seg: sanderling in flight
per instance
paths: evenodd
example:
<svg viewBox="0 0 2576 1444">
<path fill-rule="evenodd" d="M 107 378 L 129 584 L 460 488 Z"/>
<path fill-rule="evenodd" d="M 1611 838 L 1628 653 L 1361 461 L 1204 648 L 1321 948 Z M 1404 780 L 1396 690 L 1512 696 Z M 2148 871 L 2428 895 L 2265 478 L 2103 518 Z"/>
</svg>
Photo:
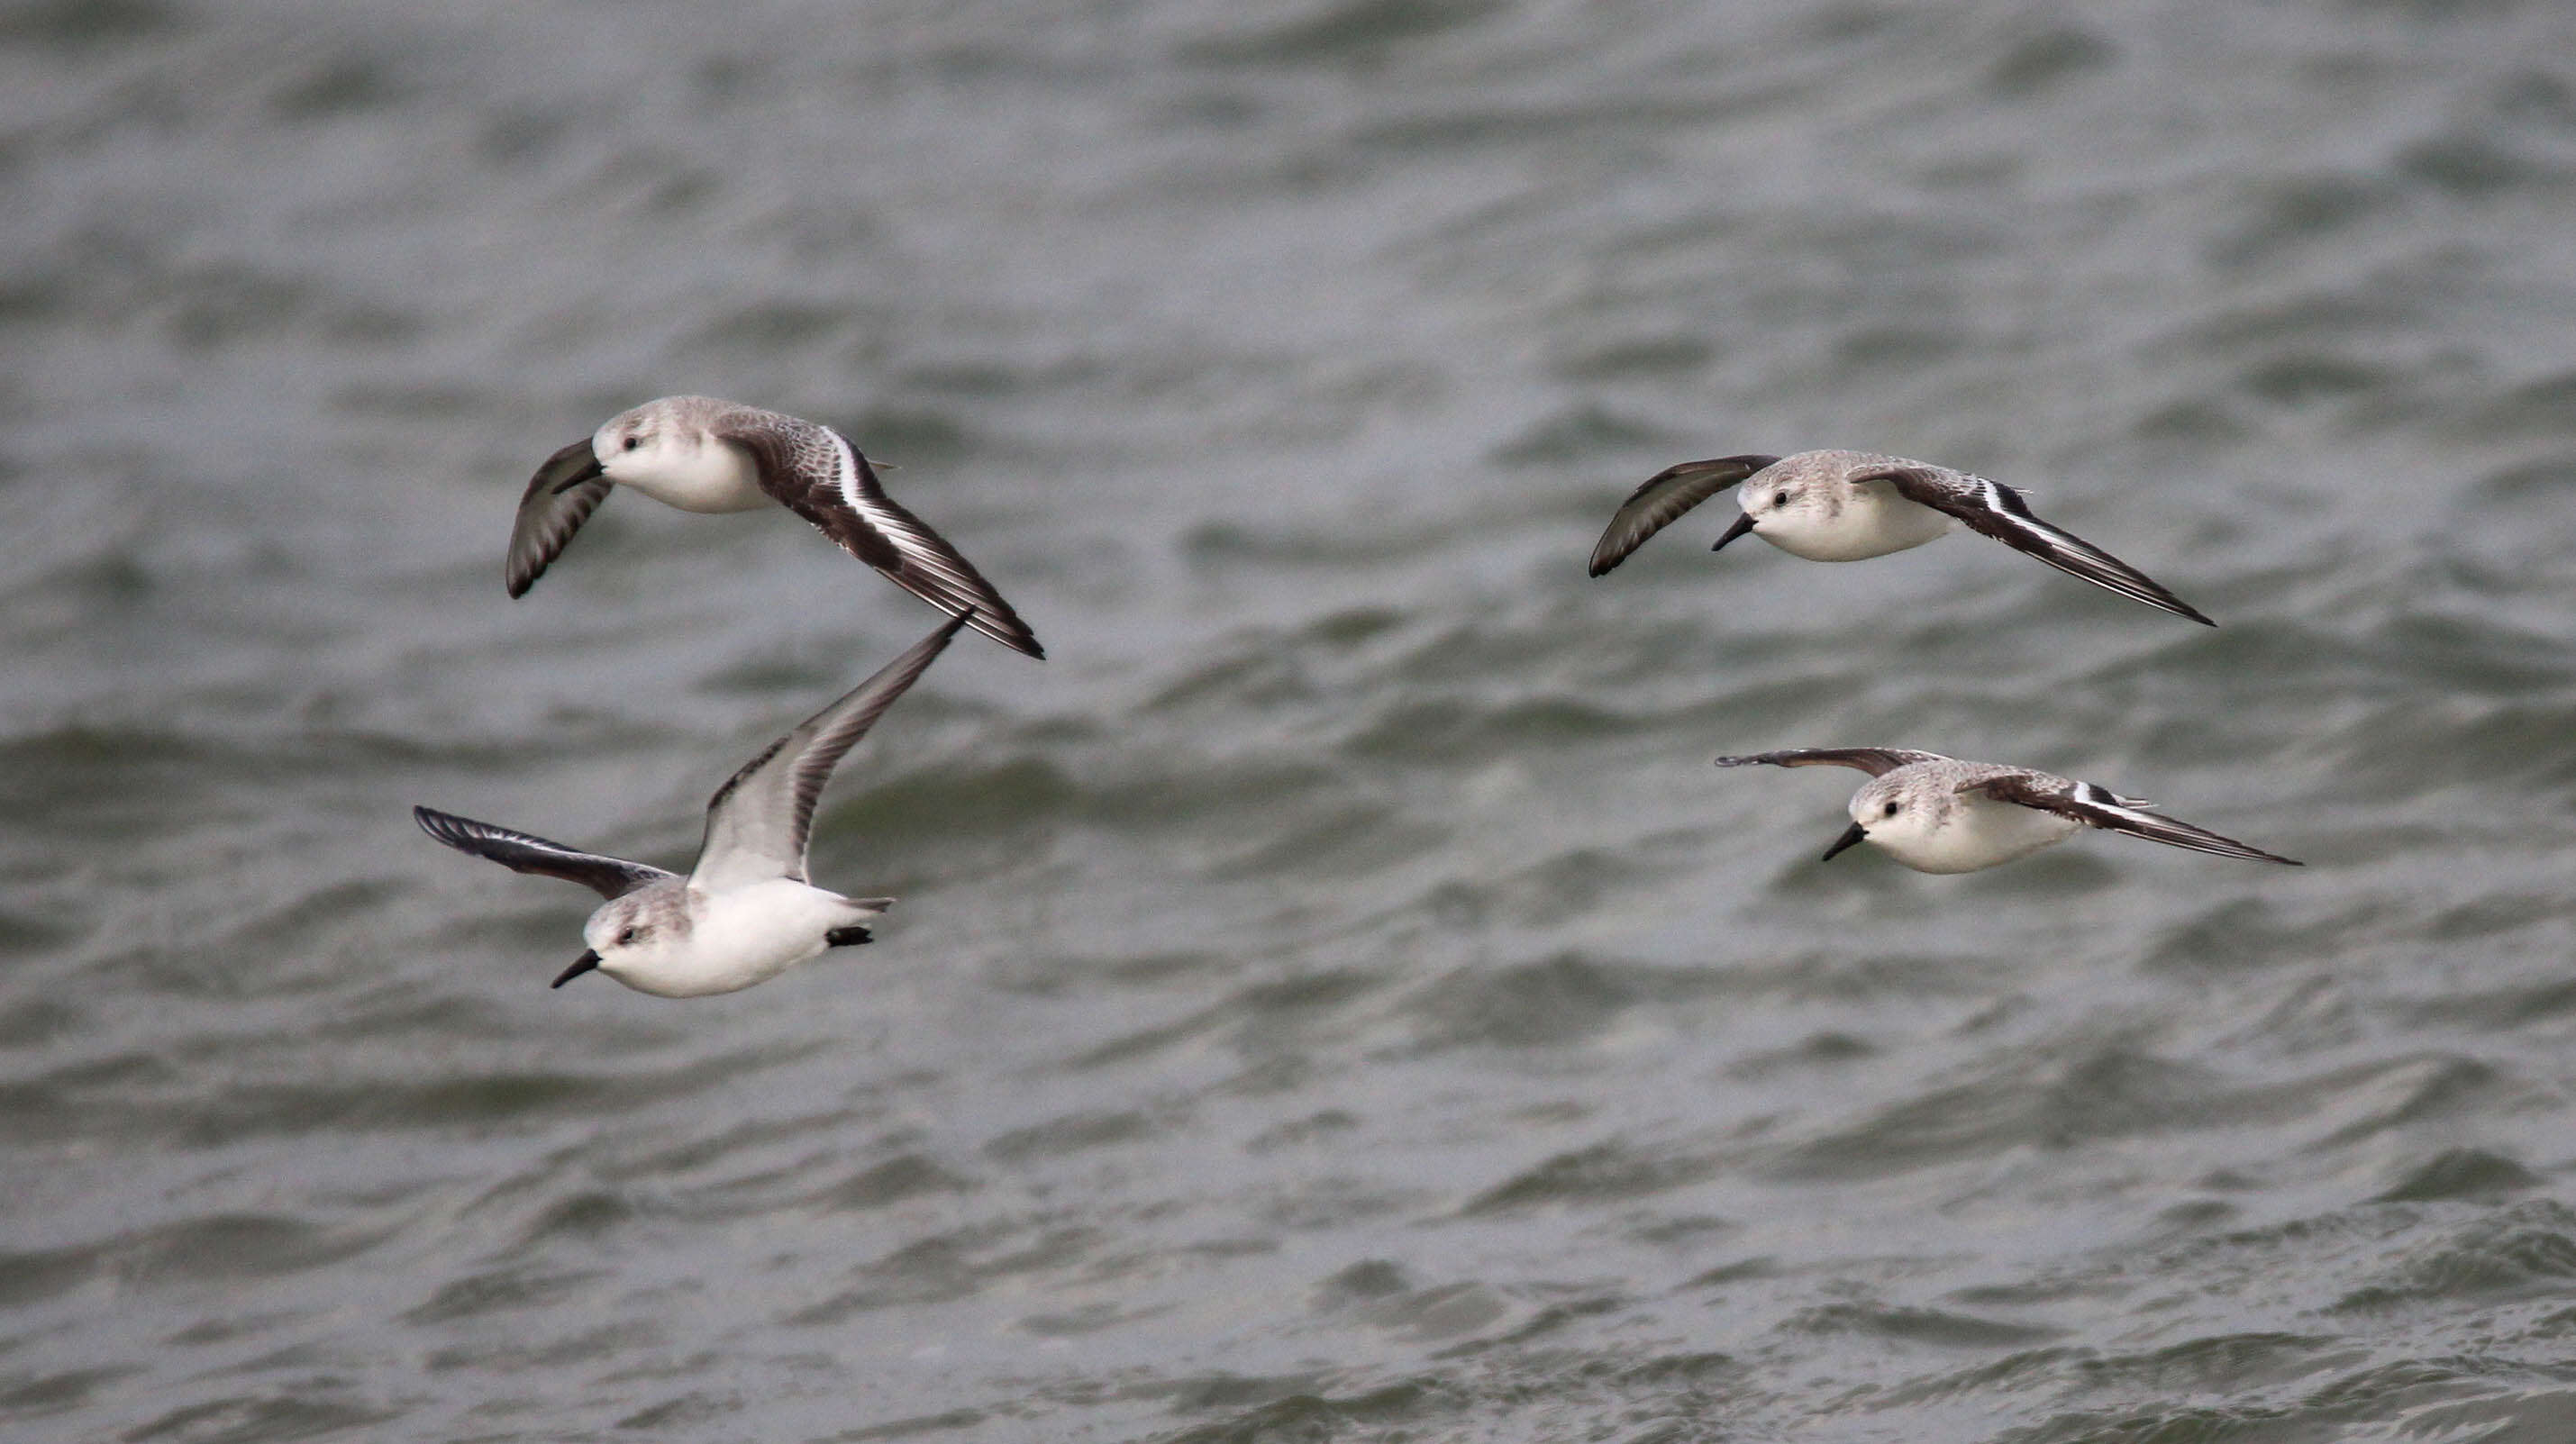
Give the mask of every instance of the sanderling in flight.
<svg viewBox="0 0 2576 1444">
<path fill-rule="evenodd" d="M 1888 748 L 1809 748 L 1716 758 L 1719 767 L 1838 765 L 1872 775 L 1848 804 L 1852 824 L 1822 856 L 1827 860 L 1865 840 L 1911 869 L 1934 874 L 1962 873 L 1990 867 L 2060 842 L 2086 825 L 2206 853 L 2292 865 L 2300 863 L 2147 810 L 2152 804 L 2098 786 L 2027 768 L 1960 760 L 1930 752 Z"/>
<path fill-rule="evenodd" d="M 1033 658 L 1045 656 L 1032 631 L 962 554 L 885 493 L 876 474 L 859 449 L 833 428 L 779 413 L 707 397 L 673 396 L 652 401 L 612 417 L 589 438 L 558 450 L 535 472 L 519 504 L 505 564 L 505 585 L 512 598 L 523 596 L 615 486 L 622 484 L 686 512 L 720 513 L 783 505 L 901 587 L 951 614 L 972 614 L 975 629 Z"/>
<path fill-rule="evenodd" d="M 557 988 L 593 968 L 640 992 L 677 999 L 745 989 L 835 947 L 868 943 L 872 936 L 861 921 L 884 912 L 896 899 L 847 897 L 812 886 L 807 879 L 807 846 L 817 800 L 838 761 L 925 670 L 969 619 L 962 613 L 855 688 L 765 748 L 718 789 L 710 801 L 701 851 L 693 871 L 684 877 L 653 866 L 585 852 L 553 841 L 422 807 L 413 808 L 417 823 L 436 841 L 516 870 L 588 885 L 608 899 L 584 924 L 586 950 L 552 982 Z"/>
<path fill-rule="evenodd" d="M 1878 556 L 1929 543 L 1960 523 L 2095 585 L 2207 625 L 2216 623 L 2134 568 L 2033 514 L 2021 491 L 1968 473 L 1895 457 L 1848 450 L 1816 450 L 1788 456 L 1746 455 L 1676 464 L 1646 481 L 1622 503 L 1590 556 L 1590 575 L 1603 576 L 1658 531 L 1718 492 L 1737 485 L 1742 513 L 1711 549 L 1720 549 L 1749 532 L 1796 556 L 1821 561 L 1851 561 Z"/>
</svg>

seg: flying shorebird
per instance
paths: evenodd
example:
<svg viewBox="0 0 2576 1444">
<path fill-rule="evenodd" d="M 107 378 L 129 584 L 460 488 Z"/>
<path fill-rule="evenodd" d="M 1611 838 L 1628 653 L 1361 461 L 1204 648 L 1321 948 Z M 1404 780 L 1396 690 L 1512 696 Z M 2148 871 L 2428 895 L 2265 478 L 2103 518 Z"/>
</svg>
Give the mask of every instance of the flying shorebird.
<svg viewBox="0 0 2576 1444">
<path fill-rule="evenodd" d="M 1655 533 L 1719 491 L 1738 486 L 1741 514 L 1711 549 L 1717 551 L 1748 532 L 1796 556 L 1825 562 L 1866 559 L 1926 544 L 1961 523 L 2083 580 L 2206 625 L 2217 624 L 2144 574 L 2100 549 L 2036 517 L 2018 490 L 1957 470 L 1889 456 L 1846 450 L 1815 450 L 1788 456 L 1746 455 L 1683 463 L 1660 472 L 1637 488 L 1619 508 L 1590 556 L 1590 575 L 1603 576 Z"/>
<path fill-rule="evenodd" d="M 701 396 L 671 396 L 646 403 L 610 419 L 589 438 L 558 450 L 535 472 L 519 504 L 505 564 L 505 585 L 511 598 L 523 596 L 616 485 L 624 485 L 684 511 L 716 514 L 783 505 L 907 591 L 952 614 L 972 613 L 975 629 L 1034 658 L 1045 654 L 1032 631 L 984 577 L 948 542 L 887 496 L 863 453 L 835 429 L 780 413 Z"/>
<path fill-rule="evenodd" d="M 863 920 L 881 914 L 895 898 L 849 898 L 809 884 L 806 852 L 816 803 L 836 764 L 971 620 L 961 613 L 854 689 L 762 750 L 712 795 L 699 860 L 686 878 L 650 865 L 589 853 L 545 839 L 423 807 L 413 808 L 418 824 L 437 841 L 513 869 L 581 883 L 608 899 L 584 924 L 586 950 L 551 983 L 557 988 L 593 968 L 640 992 L 679 999 L 747 989 L 831 948 L 870 942 Z"/>
<path fill-rule="evenodd" d="M 1719 767 L 1839 765 L 1872 775 L 1848 804 L 1852 824 L 1822 856 L 1827 861 L 1857 843 L 1868 841 L 1911 869 L 1934 874 L 1965 873 L 2000 864 L 2062 841 L 2086 825 L 2206 853 L 2292 865 L 2300 863 L 2144 809 L 2153 804 L 2099 786 L 2032 769 L 1966 761 L 1917 750 L 1863 747 L 1794 749 L 1715 759 Z"/>
</svg>

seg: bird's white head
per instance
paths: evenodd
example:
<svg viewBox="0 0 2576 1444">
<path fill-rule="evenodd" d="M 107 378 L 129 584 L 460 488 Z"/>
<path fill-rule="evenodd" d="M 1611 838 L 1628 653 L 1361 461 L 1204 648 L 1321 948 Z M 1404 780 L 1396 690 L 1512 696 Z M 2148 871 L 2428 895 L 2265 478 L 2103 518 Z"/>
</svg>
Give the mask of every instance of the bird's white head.
<svg viewBox="0 0 2576 1444">
<path fill-rule="evenodd" d="M 1939 858 L 1938 835 L 1949 825 L 1957 802 L 1954 794 L 1929 775 L 1907 767 L 1872 779 L 1854 794 L 1847 809 L 1853 824 L 1824 855 L 1828 858 L 1864 840 L 1919 870 L 1948 870 L 1938 867 L 1924 868 L 1923 862 Z"/>
<path fill-rule="evenodd" d="M 593 968 L 632 986 L 636 977 L 649 975 L 687 951 L 693 927 L 678 885 L 667 883 L 628 893 L 601 905 L 586 922 L 583 934 L 589 950 L 554 982 L 557 987 Z"/>
<path fill-rule="evenodd" d="M 1829 470 L 1808 464 L 1806 455 L 1788 457 L 1747 479 L 1738 489 L 1737 499 L 1743 515 L 1736 532 L 1749 531 L 1784 549 L 1803 556 L 1833 525 L 1843 511 L 1844 493 Z"/>
<path fill-rule="evenodd" d="M 680 424 L 674 403 L 681 398 L 664 398 L 624 411 L 599 427 L 592 437 L 592 450 L 603 471 L 613 479 L 630 485 L 667 468 L 675 458 L 696 448 L 689 443 L 697 428 Z"/>
<path fill-rule="evenodd" d="M 707 397 L 673 396 L 649 402 L 613 417 L 593 434 L 592 449 L 605 477 L 684 510 L 704 513 L 742 510 L 769 504 L 747 455 L 718 435 L 712 424 L 731 407 L 727 403 Z"/>
</svg>

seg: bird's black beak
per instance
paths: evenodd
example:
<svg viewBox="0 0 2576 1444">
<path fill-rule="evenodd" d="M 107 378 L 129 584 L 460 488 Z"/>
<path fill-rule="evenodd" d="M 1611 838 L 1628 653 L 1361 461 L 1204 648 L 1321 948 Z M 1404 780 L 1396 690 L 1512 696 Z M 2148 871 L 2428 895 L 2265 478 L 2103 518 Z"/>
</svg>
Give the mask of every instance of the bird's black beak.
<svg viewBox="0 0 2576 1444">
<path fill-rule="evenodd" d="M 1828 861 L 1844 851 L 1866 840 L 1866 832 L 1858 822 L 1854 822 L 1823 854 L 1819 861 Z"/>
<path fill-rule="evenodd" d="M 553 980 L 549 987 L 559 988 L 578 976 L 598 968 L 601 959 L 595 951 L 586 949 L 569 967 Z"/>
<path fill-rule="evenodd" d="M 1711 548 L 1712 552 L 1724 549 L 1730 543 L 1753 531 L 1755 526 L 1754 517 L 1749 513 L 1740 513 L 1736 521 L 1718 540 Z"/>
</svg>

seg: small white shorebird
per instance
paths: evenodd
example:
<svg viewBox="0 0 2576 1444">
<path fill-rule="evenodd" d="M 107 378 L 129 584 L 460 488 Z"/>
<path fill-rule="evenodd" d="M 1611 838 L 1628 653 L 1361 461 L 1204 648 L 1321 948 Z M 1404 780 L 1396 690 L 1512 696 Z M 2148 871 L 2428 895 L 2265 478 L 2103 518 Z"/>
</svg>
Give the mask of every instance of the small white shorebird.
<svg viewBox="0 0 2576 1444">
<path fill-rule="evenodd" d="M 888 496 L 859 448 L 832 428 L 780 413 L 701 396 L 671 396 L 652 401 L 612 417 L 589 438 L 557 450 L 534 474 L 519 505 L 505 564 L 505 585 L 513 599 L 525 594 L 615 485 L 625 485 L 685 512 L 720 513 L 783 505 L 904 589 L 951 614 L 972 613 L 974 628 L 1031 657 L 1045 656 L 1031 629 L 960 552 Z"/>
<path fill-rule="evenodd" d="M 1850 799 L 1851 825 L 1822 856 L 1826 861 L 1859 842 L 1868 841 L 1911 869 L 1932 874 L 1964 873 L 1990 867 L 2058 843 L 2086 825 L 2206 853 L 2292 865 L 2300 863 L 2146 810 L 2151 804 L 2098 786 L 2031 769 L 1960 760 L 1929 752 L 1887 748 L 1811 748 L 1716 758 L 1719 767 L 1837 765 L 1868 772 L 1873 778 Z"/>
<path fill-rule="evenodd" d="M 585 923 L 586 950 L 552 983 L 555 988 L 594 968 L 640 992 L 677 999 L 746 989 L 831 948 L 869 942 L 872 934 L 860 923 L 892 906 L 893 898 L 850 898 L 815 887 L 807 881 L 807 846 L 816 803 L 836 764 L 970 620 L 962 613 L 854 689 L 764 749 L 715 792 L 709 805 L 702 849 L 693 871 L 686 878 L 649 865 L 584 852 L 549 840 L 421 807 L 413 809 L 418 824 L 439 842 L 519 871 L 577 881 L 609 898 Z"/>
<path fill-rule="evenodd" d="M 1815 450 L 1784 457 L 1745 455 L 1678 464 L 1647 480 L 1621 505 L 1590 556 L 1590 575 L 1603 576 L 1659 530 L 1722 490 L 1738 486 L 1742 513 L 1711 550 L 1750 533 L 1793 555 L 1819 561 L 1848 561 L 1875 557 L 1929 543 L 1960 523 L 2096 585 L 2209 626 L 2216 623 L 2134 568 L 2034 515 L 2020 491 L 1969 473 L 1889 456 L 1849 450 Z"/>
</svg>

